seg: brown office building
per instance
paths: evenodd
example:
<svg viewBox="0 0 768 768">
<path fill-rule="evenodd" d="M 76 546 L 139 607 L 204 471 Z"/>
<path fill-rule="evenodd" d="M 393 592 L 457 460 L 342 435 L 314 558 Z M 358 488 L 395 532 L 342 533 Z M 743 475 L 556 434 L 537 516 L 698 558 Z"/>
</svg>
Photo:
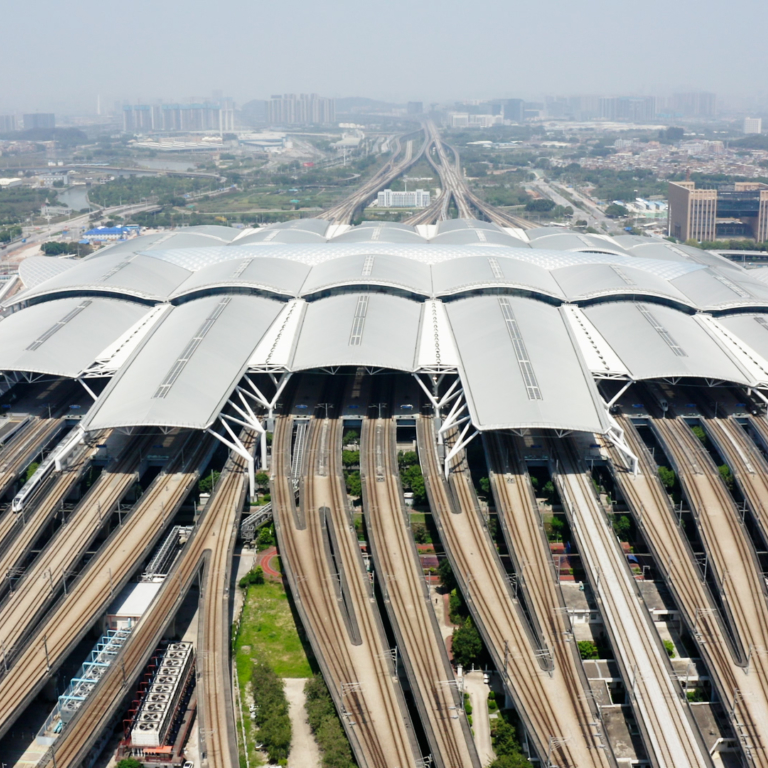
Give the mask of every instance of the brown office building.
<svg viewBox="0 0 768 768">
<path fill-rule="evenodd" d="M 669 215 L 669 234 L 682 241 L 690 239 L 705 241 L 744 237 L 752 238 L 759 242 L 768 241 L 768 185 L 756 182 L 739 182 L 710 189 L 696 189 L 694 181 L 669 182 L 668 189 Z"/>
</svg>

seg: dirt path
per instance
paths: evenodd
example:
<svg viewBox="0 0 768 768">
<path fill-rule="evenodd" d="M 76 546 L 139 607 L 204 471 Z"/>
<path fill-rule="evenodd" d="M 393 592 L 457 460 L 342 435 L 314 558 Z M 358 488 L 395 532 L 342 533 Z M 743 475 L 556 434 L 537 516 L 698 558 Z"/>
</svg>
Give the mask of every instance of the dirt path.
<svg viewBox="0 0 768 768">
<path fill-rule="evenodd" d="M 289 705 L 289 712 L 292 728 L 292 745 L 288 760 L 288 768 L 317 768 L 321 763 L 321 758 L 318 746 L 312 733 L 308 721 L 305 706 L 304 686 L 308 680 L 301 678 L 284 678 L 286 695 Z"/>
</svg>

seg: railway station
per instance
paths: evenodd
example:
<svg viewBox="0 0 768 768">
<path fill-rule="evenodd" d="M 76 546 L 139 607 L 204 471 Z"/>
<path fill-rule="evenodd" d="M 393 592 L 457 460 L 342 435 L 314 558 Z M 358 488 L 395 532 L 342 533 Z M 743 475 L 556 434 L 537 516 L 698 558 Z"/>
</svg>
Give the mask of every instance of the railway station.
<svg viewBox="0 0 768 768">
<path fill-rule="evenodd" d="M 360 767 L 482 768 L 483 762 L 464 713 L 460 671 L 452 664 L 406 514 L 397 453 L 410 441 L 416 446 L 431 514 L 460 591 L 492 661 L 492 683 L 515 716 L 528 757 L 539 766 L 768 766 L 768 420 L 768 268 L 747 269 L 705 250 L 644 237 L 591 235 L 556 227 L 527 229 L 467 218 L 414 224 L 301 219 L 254 230 L 204 226 L 138 236 L 77 260 L 30 256 L 19 265 L 19 289 L 4 299 L 0 324 L 0 501 L 0 746 L 23 715 L 102 630 L 93 659 L 115 651 L 93 685 L 78 671 L 41 729 L 46 738 L 39 765 L 91 765 L 127 710 L 123 754 L 182 755 L 192 700 L 199 725 L 202 766 L 238 765 L 229 652 L 230 565 L 236 538 L 274 520 L 284 577 Z M 341 467 L 343 432 L 360 432 L 361 503 L 373 565 L 363 563 Z M 178 653 L 184 671 L 167 707 L 153 720 L 151 704 L 170 653 Z M 169 625 L 195 592 L 197 636 L 169 644 Z M 142 610 L 128 621 L 118 610 L 144 573 L 158 574 Z M 193 489 L 215 455 L 223 455 L 222 474 L 211 497 L 199 506 Z M 272 503 L 251 513 L 258 470 L 268 473 Z M 568 532 L 568 548 L 553 548 L 544 529 L 554 515 Z M 600 659 L 582 659 L 581 641 L 609 649 Z M 620 516 L 632 530 L 632 544 L 617 535 Z M 489 482 L 487 499 L 477 494 L 481 477 Z M 546 505 L 539 489 L 553 488 Z"/>
</svg>

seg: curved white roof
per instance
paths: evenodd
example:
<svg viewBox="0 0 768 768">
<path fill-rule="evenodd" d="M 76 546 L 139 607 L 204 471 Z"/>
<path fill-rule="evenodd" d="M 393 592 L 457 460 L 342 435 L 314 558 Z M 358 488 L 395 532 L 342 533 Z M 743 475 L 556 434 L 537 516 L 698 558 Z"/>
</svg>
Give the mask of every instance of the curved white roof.
<svg viewBox="0 0 768 768">
<path fill-rule="evenodd" d="M 28 307 L 8 316 L 0 322 L 0 370 L 34 372 L 72 378 L 76 377 L 93 363 L 97 356 L 151 310 L 145 306 L 131 302 L 97 298 L 74 297 L 47 302 Z"/>
<path fill-rule="evenodd" d="M 183 428 L 203 429 L 213 422 L 244 372 L 251 354 L 282 308 L 282 303 L 258 297 L 242 296 L 213 296 L 189 302 L 174 308 L 154 327 L 124 366 L 115 376 L 89 412 L 85 424 L 87 429 L 136 426 L 173 426 Z"/>
<path fill-rule="evenodd" d="M 425 242 L 408 225 L 368 223 L 328 242 L 329 222 L 306 219 L 249 232 L 217 227 L 193 228 L 157 233 L 108 247 L 85 259 L 30 258 L 19 267 L 26 289 L 8 300 L 0 327 L 0 371 L 31 371 L 60 376 L 96 375 L 115 376 L 88 416 L 91 427 L 153 425 L 203 428 L 212 422 L 245 370 L 300 371 L 351 366 L 426 372 L 457 368 L 462 378 L 473 424 L 479 429 L 530 427 L 603 431 L 606 419 L 591 377 L 673 378 L 694 377 L 768 388 L 768 285 L 760 271 L 750 271 L 706 251 L 650 238 L 609 238 L 549 229 L 531 231 L 532 249 L 494 225 L 470 220 L 442 222 L 433 241 Z M 300 238 L 303 242 L 279 242 L 279 237 Z"/>
</svg>

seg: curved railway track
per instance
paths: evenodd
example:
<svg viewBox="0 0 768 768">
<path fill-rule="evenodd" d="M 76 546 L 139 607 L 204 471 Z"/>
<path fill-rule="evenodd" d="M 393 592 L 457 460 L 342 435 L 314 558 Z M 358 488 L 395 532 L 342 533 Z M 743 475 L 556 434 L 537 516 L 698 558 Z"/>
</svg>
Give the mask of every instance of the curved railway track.
<svg viewBox="0 0 768 768">
<path fill-rule="evenodd" d="M 616 419 L 623 431 L 628 445 L 639 461 L 639 471 L 636 477 L 624 468 L 622 459 L 614 447 L 609 448 L 615 479 L 623 497 L 633 511 L 653 554 L 658 570 L 664 574 L 666 583 L 707 665 L 719 696 L 727 704 L 732 703 L 734 690 L 740 690 L 744 695 L 741 714 L 745 724 L 751 723 L 751 739 L 768 729 L 765 713 L 766 705 L 760 683 L 754 675 L 745 676 L 725 625 L 700 570 L 689 542 L 680 529 L 667 495 L 659 479 L 655 463 L 630 420 L 617 414 Z M 768 755 L 763 751 L 754 752 L 752 758 L 755 765 L 768 766 Z"/>
<path fill-rule="evenodd" d="M 573 635 L 564 600 L 562 596 L 532 487 L 516 442 L 512 437 L 497 433 L 484 436 L 490 479 L 502 531 L 508 548 L 514 559 L 519 582 L 526 595 L 542 644 L 553 649 L 555 665 L 565 679 L 569 691 L 578 693 L 579 701 L 591 701 L 590 690 Z M 586 704 L 579 707 L 579 718 L 599 719 L 599 712 Z"/>
<path fill-rule="evenodd" d="M 695 514 L 700 534 L 706 548 L 721 591 L 721 599 L 732 619 L 741 650 L 741 661 L 746 665 L 748 657 L 751 683 L 759 685 L 759 700 L 746 701 L 744 697 L 745 680 L 729 693 L 726 703 L 736 714 L 733 723 L 746 751 L 767 760 L 765 739 L 768 732 L 765 704 L 768 700 L 768 609 L 759 564 L 753 546 L 741 524 L 739 514 L 710 456 L 688 426 L 679 419 L 654 419 L 652 425 L 670 454 L 689 502 Z M 722 429 L 714 420 L 704 420 L 716 441 L 723 440 Z"/>
<path fill-rule="evenodd" d="M 138 478 L 137 470 L 142 452 L 153 437 L 137 439 L 112 468 L 105 469 L 88 492 L 31 565 L 0 608 L 0 639 L 7 651 L 14 648 L 24 636 L 28 634 L 66 578 L 65 574 L 74 567 L 95 538 L 107 517 Z M 17 562 L 37 532 L 31 522 L 37 522 L 38 509 L 33 517 L 0 560 L 3 570 Z M 58 493 L 53 509 L 58 505 Z"/>
<path fill-rule="evenodd" d="M 247 485 L 247 468 L 242 458 L 231 455 L 196 528 L 157 595 L 123 647 L 119 656 L 102 677 L 98 685 L 63 732 L 54 747 L 56 768 L 76 768 L 85 757 L 100 733 L 107 729 L 130 689 L 130 682 L 138 678 L 158 644 L 171 618 L 175 615 L 207 556 L 206 573 L 212 575 L 215 567 L 221 569 L 223 583 L 228 584 L 228 572 L 232 541 Z M 231 710 L 228 658 L 228 633 L 221 646 L 223 633 L 228 631 L 228 607 L 213 608 L 214 617 L 202 621 L 202 645 L 196 661 L 202 673 L 197 682 L 203 687 L 198 696 L 204 722 L 208 765 L 217 768 L 231 768 L 238 765 L 236 745 L 233 752 L 234 727 L 226 720 Z M 225 596 L 217 591 L 217 584 L 205 576 L 202 589 L 204 615 L 207 603 L 222 603 Z M 256 443 L 252 433 L 244 431 L 240 438 L 248 448 Z M 47 761 L 39 764 L 38 768 L 54 768 L 53 756 L 49 753 Z M 220 669 L 222 659 L 226 661 L 226 670 Z M 212 648 L 205 645 L 210 638 L 213 642 Z M 208 718 L 207 711 L 214 711 L 214 717 Z M 214 673 L 212 686 L 209 671 Z"/>
<path fill-rule="evenodd" d="M 364 419 L 361 436 L 361 451 L 364 492 L 365 514 L 377 571 L 403 659 L 431 746 L 434 763 L 441 768 L 480 768 L 480 761 L 463 710 L 463 703 L 454 682 L 454 676 L 433 610 L 429 604 L 429 595 L 404 507 L 397 468 L 396 447 L 394 436 L 395 424 L 391 419 L 370 420 Z"/>
<path fill-rule="evenodd" d="M 0 498 L 6 495 L 21 473 L 44 448 L 49 441 L 62 427 L 62 419 L 41 419 L 32 422 L 11 440 L 0 452 Z M 17 529 L 20 515 L 14 514 L 9 504 L 7 509 L 0 518 L 0 545 L 5 544 Z"/>
<path fill-rule="evenodd" d="M 43 686 L 51 673 L 57 668 L 130 577 L 141 557 L 158 539 L 170 518 L 189 493 L 210 453 L 211 438 L 198 440 L 184 461 L 179 453 L 147 490 L 121 527 L 115 530 L 70 588 L 67 595 L 50 610 L 35 630 L 35 638 L 20 649 L 9 670 L 0 680 L 0 736 L 4 735 L 24 707 Z"/>
<path fill-rule="evenodd" d="M 636 584 L 628 569 L 624 553 L 619 549 L 613 531 L 598 504 L 590 479 L 581 466 L 573 445 L 568 439 L 551 441 L 552 455 L 559 458 L 556 479 L 570 519 L 571 527 L 613 645 L 617 661 L 621 669 L 651 761 L 660 768 L 678 768 L 711 765 L 711 761 L 684 706 L 682 688 L 671 680 L 668 658 L 649 616 L 639 600 Z"/>
<path fill-rule="evenodd" d="M 340 474 L 341 423 L 337 419 L 313 420 L 306 452 L 300 510 L 296 509 L 290 480 L 292 419 L 280 416 L 276 423 L 273 453 L 272 496 L 279 547 L 300 615 L 361 768 L 405 768 L 416 764 L 416 745 L 397 681 L 393 674 L 391 656 L 384 645 L 382 629 L 375 619 L 375 605 L 371 587 L 363 573 L 357 538 L 347 516 L 345 495 Z M 327 555 L 327 525 L 330 521 L 333 527 L 341 574 L 332 574 Z M 344 606 L 353 619 L 343 616 Z"/>
<path fill-rule="evenodd" d="M 503 679 L 539 757 L 561 768 L 605 767 L 611 765 L 604 747 L 594 730 L 593 717 L 583 695 L 582 687 L 565 676 L 559 668 L 548 663 L 549 651 L 538 647 L 519 606 L 513 602 L 510 586 L 486 527 L 481 519 L 462 453 L 454 460 L 449 489 L 443 480 L 436 453 L 434 425 L 431 418 L 418 418 L 417 433 L 420 458 L 431 506 L 456 577 L 465 595 L 472 614 L 498 669 L 503 671 Z M 548 566 L 538 578 L 551 578 Z M 454 512 L 451 496 L 455 499 L 456 507 Z"/>
</svg>

